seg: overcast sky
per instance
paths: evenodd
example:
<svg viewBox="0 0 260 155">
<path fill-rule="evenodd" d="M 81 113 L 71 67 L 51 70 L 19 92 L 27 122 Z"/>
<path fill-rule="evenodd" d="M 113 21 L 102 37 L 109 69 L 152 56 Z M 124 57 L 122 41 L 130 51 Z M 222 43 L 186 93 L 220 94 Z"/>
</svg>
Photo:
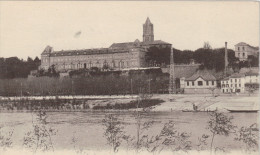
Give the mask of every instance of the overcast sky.
<svg viewBox="0 0 260 155">
<path fill-rule="evenodd" d="M 228 48 L 234 49 L 234 45 L 242 41 L 258 47 L 259 42 L 259 2 L 190 2 L 186 1 L 182 2 L 164 1 L 148 1 L 136 2 L 138 1 L 126 2 L 119 1 L 113 2 L 95 2 L 81 1 L 71 2 L 67 1 L 63 2 L 59 2 L 43 1 L 39 2 L 28 1 L 22 2 L 0 1 L 0 57 L 7 57 L 16 56 L 23 58 L 39 56 L 46 46 L 50 45 L 56 50 L 97 48 L 104 47 L 109 47 L 112 43 L 125 42 L 130 42 L 136 39 L 142 40 L 142 26 L 148 16 L 154 25 L 154 34 L 155 40 L 162 40 L 171 43 L 173 47 L 182 50 L 187 49 L 194 50 L 203 46 L 203 42 L 209 42 L 213 48 L 217 48 L 224 47 L 224 42 L 228 41 Z"/>
</svg>

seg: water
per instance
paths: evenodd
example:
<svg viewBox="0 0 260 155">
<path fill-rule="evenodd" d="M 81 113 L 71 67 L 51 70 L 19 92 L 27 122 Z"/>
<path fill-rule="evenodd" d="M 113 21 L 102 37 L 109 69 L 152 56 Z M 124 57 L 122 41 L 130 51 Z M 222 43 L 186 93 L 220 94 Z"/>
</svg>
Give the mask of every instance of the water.
<svg viewBox="0 0 260 155">
<path fill-rule="evenodd" d="M 118 115 L 120 119 L 123 119 L 123 123 L 125 127 L 126 134 L 134 136 L 136 135 L 136 121 L 134 117 L 134 112 L 106 112 L 96 111 L 92 112 L 47 112 L 48 118 L 47 117 L 48 125 L 58 131 L 56 135 L 52 137 L 54 146 L 54 148 L 58 150 L 63 149 L 73 149 L 74 145 L 75 145 L 79 148 L 98 150 L 109 148 L 105 138 L 103 135 L 104 131 L 104 127 L 102 124 L 102 119 L 104 119 L 106 115 L 112 113 Z M 206 127 L 209 120 L 209 114 L 207 113 L 172 112 L 151 112 L 144 114 L 142 121 L 155 121 L 154 125 L 145 133 L 151 136 L 159 133 L 165 123 L 171 120 L 176 123 L 176 128 L 181 132 L 186 132 L 191 134 L 190 139 L 192 143 L 192 147 L 195 148 L 198 143 L 198 138 L 203 134 L 211 135 L 209 131 Z M 15 112 L 11 113 L 0 113 L 0 125 L 3 131 L 7 131 L 14 130 L 13 139 L 13 146 L 22 148 L 24 134 L 32 129 L 32 120 L 34 120 L 36 116 L 30 113 L 24 113 Z M 234 117 L 232 123 L 239 128 L 243 126 L 248 126 L 254 123 L 257 123 L 258 113 L 226 113 L 226 115 Z M 221 136 L 216 136 L 214 143 L 216 147 L 223 147 L 236 150 L 244 147 L 244 145 L 234 140 L 235 135 L 231 134 L 229 137 Z M 73 136 L 77 139 L 76 143 L 72 145 L 72 140 Z"/>
</svg>

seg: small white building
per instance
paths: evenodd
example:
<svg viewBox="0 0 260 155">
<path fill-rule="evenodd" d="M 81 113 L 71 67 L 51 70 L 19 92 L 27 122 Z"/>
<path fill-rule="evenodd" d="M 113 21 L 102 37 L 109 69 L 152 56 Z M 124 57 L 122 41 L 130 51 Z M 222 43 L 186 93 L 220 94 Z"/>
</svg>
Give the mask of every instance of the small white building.
<svg viewBox="0 0 260 155">
<path fill-rule="evenodd" d="M 184 89 L 184 93 L 195 93 L 193 94 L 200 93 L 211 93 L 217 88 L 217 84 L 216 77 L 215 77 L 210 73 L 206 70 L 199 70 L 196 72 L 191 76 L 187 78 L 184 78 L 184 77 L 180 79 L 180 88 Z"/>
<path fill-rule="evenodd" d="M 240 74 L 236 73 L 237 74 L 234 74 L 229 77 L 225 78 L 222 80 L 221 81 L 221 89 L 222 93 L 234 93 L 239 92 L 237 93 L 242 92 L 242 94 L 245 90 L 245 76 L 244 74 Z"/>
<path fill-rule="evenodd" d="M 250 71 L 246 73 L 245 74 L 245 83 L 251 83 L 249 84 L 255 83 L 259 83 L 259 73 L 251 71 Z"/>
</svg>

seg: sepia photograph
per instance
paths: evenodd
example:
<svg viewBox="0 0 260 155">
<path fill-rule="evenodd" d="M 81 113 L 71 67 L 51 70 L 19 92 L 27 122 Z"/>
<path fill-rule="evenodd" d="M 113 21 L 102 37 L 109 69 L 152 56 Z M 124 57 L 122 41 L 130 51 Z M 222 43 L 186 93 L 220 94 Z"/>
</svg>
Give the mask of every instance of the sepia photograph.
<svg viewBox="0 0 260 155">
<path fill-rule="evenodd" d="M 259 1 L 237 1 L 232 1 L 0 1 L 0 155 L 143 155 L 259 155 L 259 31 Z"/>
</svg>

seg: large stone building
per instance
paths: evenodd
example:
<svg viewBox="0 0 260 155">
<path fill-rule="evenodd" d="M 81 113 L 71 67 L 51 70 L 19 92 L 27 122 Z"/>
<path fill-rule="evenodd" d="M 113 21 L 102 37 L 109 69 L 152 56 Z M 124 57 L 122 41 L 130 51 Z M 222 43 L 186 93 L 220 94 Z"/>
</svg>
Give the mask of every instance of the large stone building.
<svg viewBox="0 0 260 155">
<path fill-rule="evenodd" d="M 143 25 L 143 40 L 142 42 L 137 39 L 133 42 L 118 43 L 114 43 L 108 48 L 85 49 L 79 50 L 70 50 L 54 51 L 52 47 L 48 46 L 44 50 L 41 55 L 41 68 L 46 70 L 52 65 L 59 71 L 64 71 L 88 68 L 95 67 L 106 69 L 110 69 L 119 70 L 129 68 L 137 68 L 146 67 L 145 56 L 145 52 L 146 54 L 148 48 L 155 46 L 159 48 L 164 48 L 168 47 L 171 48 L 171 44 L 160 40 L 154 40 L 153 25 L 148 17 L 146 21 Z"/>
<path fill-rule="evenodd" d="M 249 55 L 257 56 L 257 55 L 259 52 L 259 47 L 254 47 L 246 43 L 242 42 L 241 42 L 235 45 L 235 55 L 238 59 L 239 58 L 240 61 L 245 61 L 247 60 Z"/>
</svg>

